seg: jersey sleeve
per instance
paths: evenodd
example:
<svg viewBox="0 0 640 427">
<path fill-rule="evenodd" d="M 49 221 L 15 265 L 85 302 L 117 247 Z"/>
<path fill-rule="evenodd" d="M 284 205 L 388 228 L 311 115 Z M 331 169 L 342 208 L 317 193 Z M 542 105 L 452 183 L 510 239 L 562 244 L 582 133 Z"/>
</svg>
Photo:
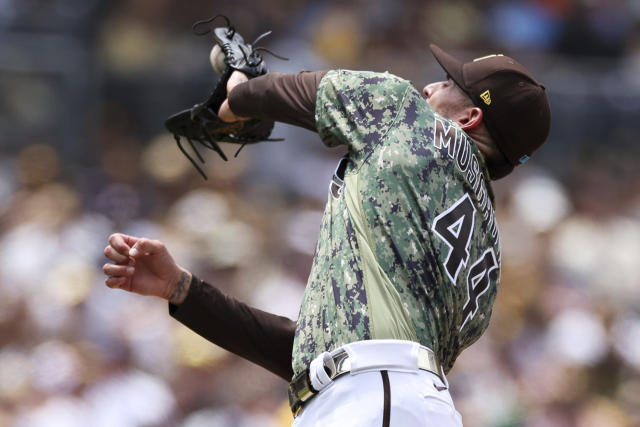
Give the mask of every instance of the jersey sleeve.
<svg viewBox="0 0 640 427">
<path fill-rule="evenodd" d="M 321 81 L 318 89 L 316 103 L 316 128 L 325 145 L 332 147 L 340 145 L 347 145 L 352 153 L 370 152 L 375 144 L 382 140 L 388 130 L 396 119 L 405 95 L 411 86 L 410 82 L 388 73 L 381 73 L 340 70 L 334 70 L 327 73 Z"/>
<path fill-rule="evenodd" d="M 251 307 L 223 293 L 215 287 L 193 276 L 187 297 L 180 305 L 169 304 L 169 312 L 171 316 L 192 330 L 211 342 L 268 370 L 289 382 L 293 376 L 291 357 L 296 323 L 292 320 Z"/>
<path fill-rule="evenodd" d="M 304 71 L 296 74 L 268 73 L 250 80 L 235 87 L 228 96 L 231 111 L 240 116 L 278 121 L 315 131 L 315 110 L 316 96 L 319 84 L 326 71 Z"/>
</svg>

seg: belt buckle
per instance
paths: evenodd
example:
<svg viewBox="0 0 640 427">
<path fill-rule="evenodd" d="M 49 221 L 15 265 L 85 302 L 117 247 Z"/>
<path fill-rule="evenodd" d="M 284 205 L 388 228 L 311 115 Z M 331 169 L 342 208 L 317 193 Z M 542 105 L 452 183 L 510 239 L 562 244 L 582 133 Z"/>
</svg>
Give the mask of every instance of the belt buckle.
<svg viewBox="0 0 640 427">
<path fill-rule="evenodd" d="M 295 376 L 289 384 L 288 390 L 289 404 L 294 417 L 298 415 L 305 403 L 309 401 L 314 395 L 318 393 L 311 384 L 309 367 L 302 372 Z M 324 366 L 331 380 L 333 380 L 350 370 L 350 361 L 348 357 L 348 353 L 344 350 L 340 349 L 327 360 L 325 360 Z"/>
<path fill-rule="evenodd" d="M 331 366 L 326 367 L 329 369 L 331 379 L 333 380 L 351 370 L 351 361 L 347 352 L 343 349 L 338 349 L 340 350 L 334 353 L 331 359 Z"/>
<path fill-rule="evenodd" d="M 304 403 L 308 401 L 315 393 L 315 391 L 311 385 L 309 374 L 309 368 L 295 376 L 289 384 L 288 391 L 289 403 L 295 418 L 301 409 Z"/>
</svg>

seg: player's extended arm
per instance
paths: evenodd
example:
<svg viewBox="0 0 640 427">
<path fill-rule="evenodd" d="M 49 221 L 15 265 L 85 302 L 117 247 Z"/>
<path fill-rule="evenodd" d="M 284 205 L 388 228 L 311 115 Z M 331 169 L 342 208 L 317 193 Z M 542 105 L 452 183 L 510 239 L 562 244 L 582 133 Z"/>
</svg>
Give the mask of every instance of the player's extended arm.
<svg viewBox="0 0 640 427">
<path fill-rule="evenodd" d="M 291 356 L 296 323 L 292 320 L 256 309 L 222 293 L 219 289 L 193 276 L 186 299 L 180 305 L 170 304 L 169 313 L 176 319 L 206 339 L 227 350 L 259 365 L 288 381 L 292 378 Z"/>
<path fill-rule="evenodd" d="M 225 295 L 213 286 L 203 282 L 183 268 L 177 265 L 163 243 L 159 241 L 117 233 L 109 236 L 109 244 L 104 251 L 106 257 L 113 262 L 103 265 L 103 271 L 108 276 L 105 282 L 110 288 L 118 288 L 144 295 L 151 295 L 166 299 L 170 302 L 169 311 L 172 316 L 205 338 L 226 349 L 265 368 L 288 381 L 292 378 L 291 357 L 295 327 L 295 322 L 287 318 L 268 313 L 251 307 Z"/>
<path fill-rule="evenodd" d="M 318 71 L 312 72 L 304 71 L 297 74 L 269 73 L 248 81 L 242 78 L 242 73 L 235 71 L 227 83 L 228 98 L 223 103 L 219 111 L 219 116 L 226 121 L 232 121 L 247 118 L 253 118 L 277 121 L 302 127 L 316 132 L 315 119 L 315 111 L 317 88 L 326 71 Z"/>
</svg>

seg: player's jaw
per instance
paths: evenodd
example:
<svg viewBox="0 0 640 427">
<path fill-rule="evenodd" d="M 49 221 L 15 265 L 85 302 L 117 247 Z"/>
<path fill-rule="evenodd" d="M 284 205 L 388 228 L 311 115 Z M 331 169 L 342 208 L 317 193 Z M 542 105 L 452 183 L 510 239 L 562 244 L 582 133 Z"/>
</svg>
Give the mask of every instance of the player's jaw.
<svg viewBox="0 0 640 427">
<path fill-rule="evenodd" d="M 449 78 L 445 81 L 441 81 L 428 84 L 422 90 L 427 102 L 435 112 L 444 117 L 450 119 L 455 119 L 460 109 L 465 107 L 470 101 L 465 93 Z"/>
</svg>

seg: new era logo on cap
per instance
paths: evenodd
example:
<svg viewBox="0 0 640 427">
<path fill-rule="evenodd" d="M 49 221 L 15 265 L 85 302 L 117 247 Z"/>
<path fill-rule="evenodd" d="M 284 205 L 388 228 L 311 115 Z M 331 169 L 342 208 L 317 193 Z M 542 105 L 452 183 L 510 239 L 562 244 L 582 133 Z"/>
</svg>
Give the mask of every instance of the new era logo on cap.
<svg viewBox="0 0 640 427">
<path fill-rule="evenodd" d="M 490 91 L 488 90 L 486 90 L 479 95 L 480 97 L 486 105 L 490 105 L 491 104 L 491 100 Z"/>
</svg>

